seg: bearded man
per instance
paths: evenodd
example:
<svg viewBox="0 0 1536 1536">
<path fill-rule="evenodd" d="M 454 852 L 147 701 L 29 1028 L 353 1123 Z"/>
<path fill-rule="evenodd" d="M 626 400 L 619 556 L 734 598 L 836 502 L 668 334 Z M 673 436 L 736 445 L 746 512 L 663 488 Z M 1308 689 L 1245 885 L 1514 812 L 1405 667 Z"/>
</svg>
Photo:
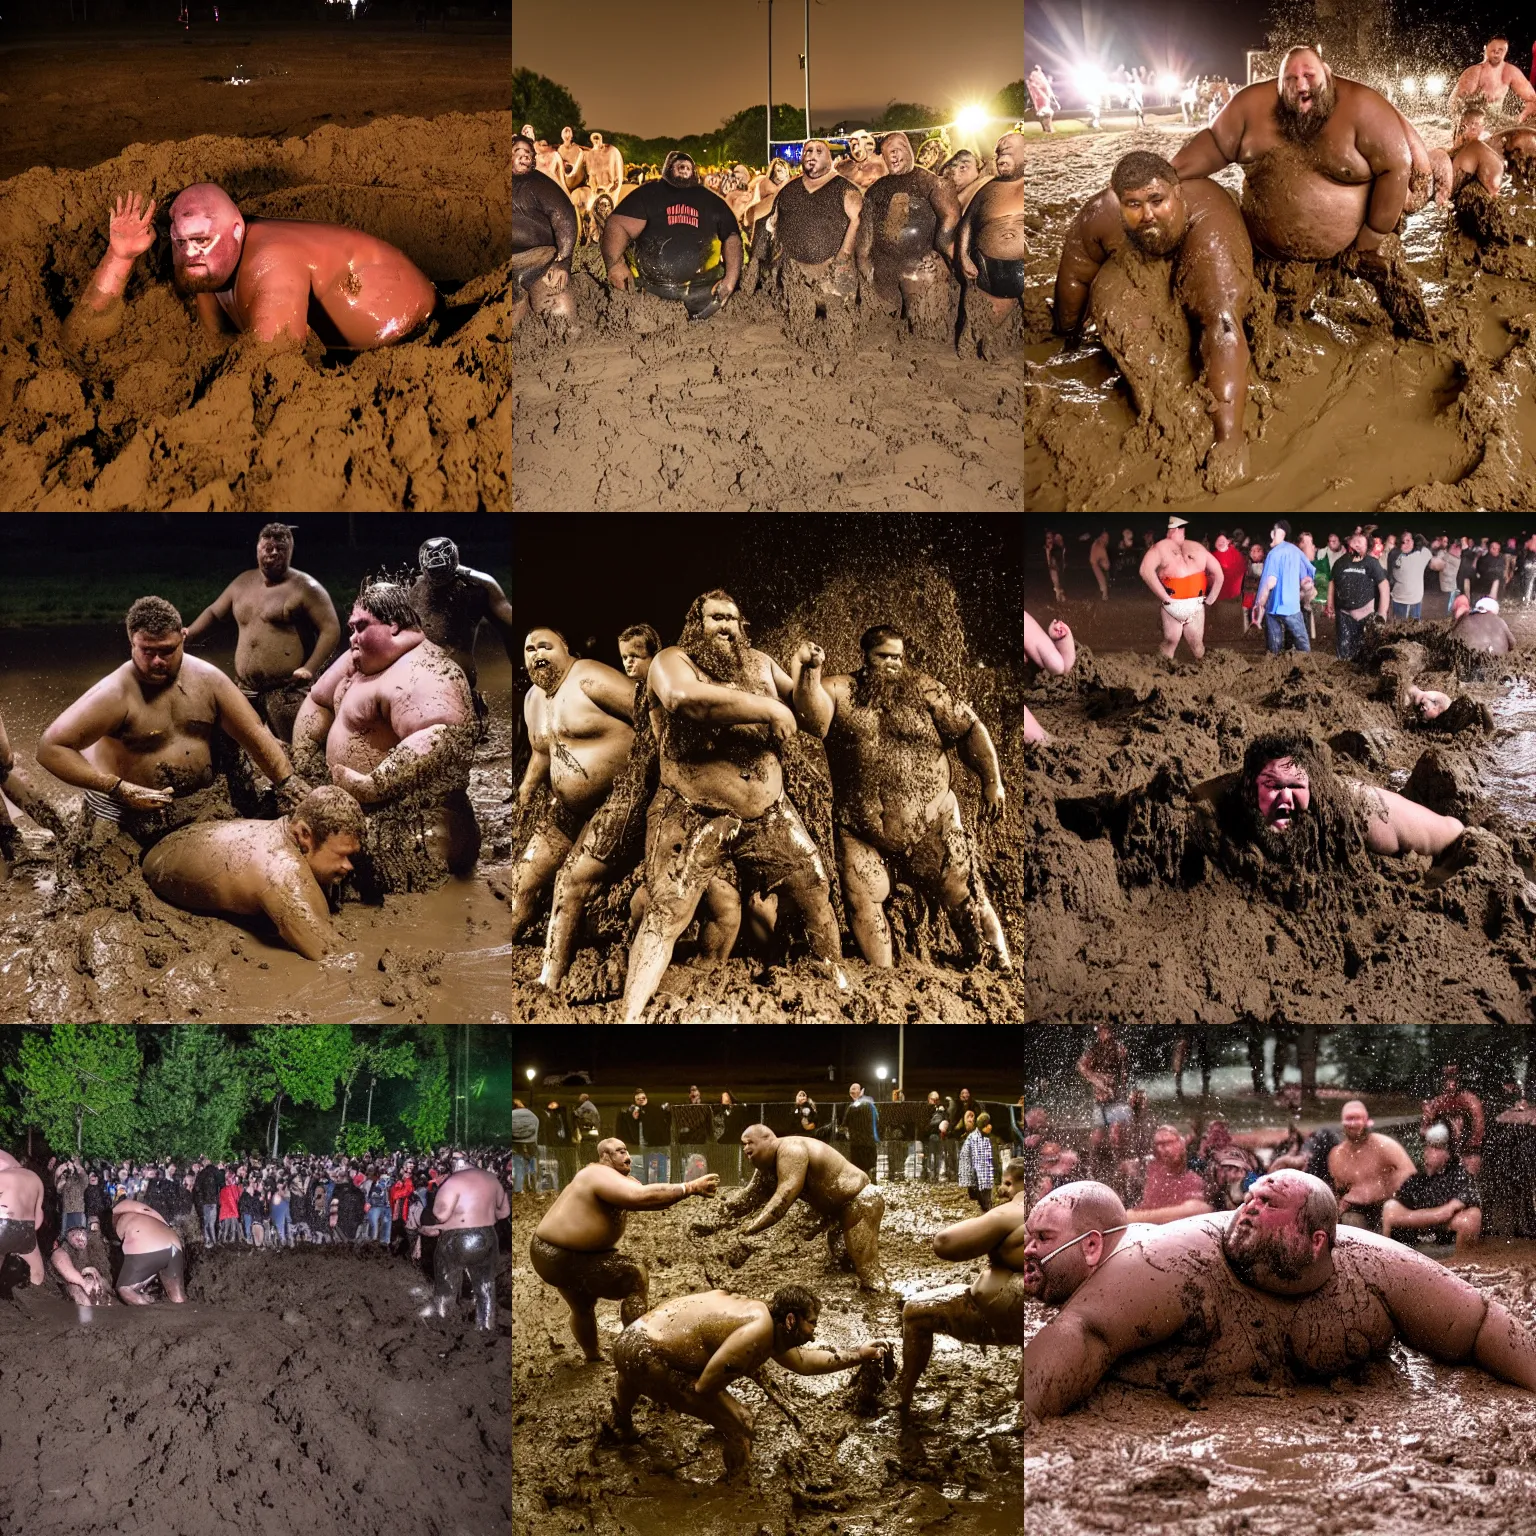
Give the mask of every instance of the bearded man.
<svg viewBox="0 0 1536 1536">
<path fill-rule="evenodd" d="M 949 268 L 960 211 L 954 186 L 931 172 L 916 167 L 906 134 L 898 132 L 885 136 L 880 149 L 890 172 L 866 192 L 857 245 L 859 270 L 866 287 L 887 312 L 898 316 L 904 311 L 914 321 L 914 328 L 941 335 L 947 326 Z"/>
<path fill-rule="evenodd" d="M 1182 179 L 1210 176 L 1234 161 L 1244 168 L 1242 212 L 1255 248 L 1261 255 L 1280 261 L 1312 263 L 1339 261 L 1340 269 L 1370 281 L 1391 319 L 1416 338 L 1430 340 L 1431 326 L 1418 281 L 1406 265 L 1395 229 L 1407 202 L 1415 154 L 1401 117 L 1383 96 L 1362 83 L 1337 76 L 1312 47 L 1298 46 L 1286 52 L 1277 82 L 1259 81 L 1238 92 L 1211 124 L 1182 147 L 1171 162 Z M 1287 299 L 1294 306 L 1311 294 L 1295 294 L 1288 283 Z"/>
<path fill-rule="evenodd" d="M 1024 139 L 1021 132 L 1003 135 L 996 143 L 996 175 L 982 186 L 965 208 L 957 233 L 956 262 L 965 277 L 987 297 L 994 322 L 1006 318 L 1016 307 L 1022 312 L 1024 285 L 1024 261 L 1027 251 L 1024 223 Z"/>
<path fill-rule="evenodd" d="M 987 730 L 968 704 L 955 701 L 940 681 L 907 665 L 905 636 L 891 625 L 875 625 L 860 637 L 864 663 L 858 674 L 809 679 L 807 690 L 816 728 L 825 739 L 833 786 L 839 870 L 855 936 L 868 964 L 886 968 L 893 966 L 892 940 L 883 905 L 892 890 L 887 862 L 895 861 L 944 908 L 973 965 L 985 959 L 1004 971 L 1012 968 L 1001 924 L 985 892 L 952 784 L 947 751 L 953 746 L 982 783 L 982 817 L 999 820 L 1006 799 L 996 752 Z"/>
<path fill-rule="evenodd" d="M 647 684 L 660 756 L 660 786 L 648 812 L 646 858 L 649 906 L 632 946 L 624 1000 L 624 1020 L 638 1022 L 670 963 L 674 944 L 692 918 L 704 890 L 728 863 L 767 894 L 783 894 L 800 910 L 816 963 L 844 990 L 840 937 L 819 852 L 784 790 L 779 748 L 795 734 L 800 720 L 812 725 L 811 696 L 825 654 L 809 640 L 796 649 L 787 674 L 772 658 L 748 645 L 740 608 L 729 594 L 716 589 L 694 600 L 678 644 L 661 651 L 650 667 Z"/>
</svg>

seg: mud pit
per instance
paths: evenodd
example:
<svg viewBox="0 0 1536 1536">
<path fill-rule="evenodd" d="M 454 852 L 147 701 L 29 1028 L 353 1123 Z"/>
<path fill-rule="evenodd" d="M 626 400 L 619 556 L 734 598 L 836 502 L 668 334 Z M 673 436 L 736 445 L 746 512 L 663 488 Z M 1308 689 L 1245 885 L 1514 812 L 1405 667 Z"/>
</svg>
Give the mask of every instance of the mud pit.
<svg viewBox="0 0 1536 1536">
<path fill-rule="evenodd" d="M 100 1309 L 82 1326 L 76 1308 L 27 1285 L 0 1294 L 0 1525 L 9 1531 L 105 1536 L 111 1533 L 193 1530 L 215 1536 L 286 1536 L 295 1531 L 390 1536 L 406 1529 L 427 1536 L 502 1536 L 509 1522 L 507 1327 L 507 1269 L 498 1280 L 498 1327 L 477 1333 L 467 1299 L 453 1321 L 427 1324 L 415 1315 L 430 1290 L 430 1275 L 369 1248 L 261 1253 L 193 1249 L 188 1255 L 188 1305 Z"/>
<path fill-rule="evenodd" d="M 1424 1528 L 1519 1536 L 1529 1530 L 1536 1497 L 1536 1417 L 1529 1395 L 1475 1370 L 1442 1366 L 1397 1344 L 1388 1359 L 1326 1384 L 1215 1394 L 1192 1410 L 1165 1396 L 1109 1380 L 1079 1411 L 1026 1432 L 1025 1490 L 1028 1527 L 1063 1534 L 1153 1531 L 1199 1536 L 1241 1531 L 1254 1536 L 1288 1536 L 1297 1530 L 1398 1536 Z M 1536 1243 L 1491 1244 L 1474 1263 L 1451 1262 L 1451 1268 L 1531 1326 L 1536 1323 Z M 1048 1310 L 1025 1303 L 1025 1341 L 1046 1323 Z"/>
<path fill-rule="evenodd" d="M 321 127 L 302 139 L 201 138 L 134 146 L 86 171 L 31 169 L 0 187 L 0 503 L 17 510 L 304 511 L 327 510 L 505 510 L 509 504 L 511 409 L 506 334 L 510 317 L 510 199 L 504 170 L 509 114 L 486 112 L 432 118 L 384 118 L 360 128 Z M 341 223 L 366 230 L 400 248 L 439 288 L 445 307 L 421 338 L 366 353 L 327 352 L 312 334 L 303 354 L 270 355 L 247 336 L 209 337 L 170 286 L 169 207 L 178 190 L 201 179 L 217 181 L 248 215 Z M 129 282 L 122 330 L 74 354 L 63 344 L 62 323 L 106 249 L 108 215 L 114 196 L 128 188 L 156 198 L 156 242 Z"/>
<path fill-rule="evenodd" d="M 572 263 L 581 334 L 575 341 L 554 341 L 534 317 L 519 325 L 513 344 L 516 376 L 514 510 L 768 510 L 1023 511 L 1019 447 L 1020 388 L 1016 339 L 993 362 L 978 360 L 974 342 L 958 356 L 952 343 L 916 340 L 893 322 L 867 315 L 852 346 L 838 352 L 822 327 L 798 345 L 766 294 L 736 294 L 723 312 L 704 322 L 689 322 L 681 304 L 609 290 L 596 246 L 583 246 Z"/>
<path fill-rule="evenodd" d="M 58 882 L 53 837 L 16 812 L 25 850 L 9 885 L 0 887 L 0 1022 L 438 1023 L 506 1022 L 508 806 L 512 785 L 508 665 L 500 648 L 479 653 L 479 683 L 492 709 L 490 736 L 476 748 L 468 793 L 484 837 L 479 866 L 469 880 L 450 880 L 437 890 L 390 895 L 380 907 L 349 899 L 332 919 L 339 941 L 331 956 L 313 963 L 285 947 L 258 919 L 225 919 L 181 911 L 152 894 L 136 867 L 87 890 Z M 6 630 L 6 669 L 1 674 L 7 729 L 29 776 L 75 817 L 81 798 L 38 768 L 29 750 L 49 722 L 113 664 L 122 650 L 121 632 L 92 629 Z M 199 654 L 230 671 L 233 653 L 210 646 Z"/>
<path fill-rule="evenodd" d="M 734 1390 L 755 1418 L 750 1487 L 715 1485 L 724 1468 L 714 1429 L 643 1399 L 635 1411 L 638 1444 L 616 1441 L 611 1426 L 612 1365 L 586 1365 L 570 1334 L 566 1304 L 531 1270 L 528 1242 L 554 1196 L 514 1196 L 512 1222 L 515 1527 L 546 1536 L 577 1531 L 599 1536 L 656 1536 L 686 1530 L 693 1536 L 823 1536 L 880 1531 L 932 1533 L 960 1528 L 986 1536 L 1019 1536 L 1021 1494 L 1018 1433 L 1004 1429 L 1015 1409 L 1018 1351 L 936 1338 L 932 1362 L 917 1386 L 911 1430 L 901 1430 L 893 1389 L 869 1366 L 871 1396 L 864 1399 L 855 1370 L 822 1377 L 799 1377 L 770 1365 L 764 1371 L 805 1424 L 802 1435 L 750 1384 Z M 798 1235 L 799 1211 L 747 1244 L 753 1252 L 741 1263 L 734 1227 L 703 1241 L 689 1235 L 690 1224 L 703 1218 L 696 1202 L 632 1217 L 621 1246 L 650 1266 L 650 1304 L 717 1286 L 763 1299 L 790 1282 L 808 1285 L 823 1301 L 817 1341 L 840 1348 L 867 1337 L 900 1337 L 899 1306 L 904 1294 L 973 1277 L 973 1266 L 935 1261 L 928 1241 L 936 1229 L 975 1213 L 975 1207 L 953 1188 L 887 1183 L 879 1249 L 892 1291 L 861 1294 L 851 1270 L 833 1270 L 824 1239 Z M 599 1343 L 607 1356 L 619 1331 L 617 1303 L 598 1303 Z"/>
<path fill-rule="evenodd" d="M 1530 738 L 1501 724 L 1512 678 L 1524 698 L 1536 661 L 1529 653 L 1472 661 L 1445 644 L 1443 624 L 1394 624 L 1387 633 L 1397 650 L 1359 668 L 1323 652 L 1269 658 L 1256 638 L 1237 641 L 1230 613 L 1208 625 L 1206 661 L 1169 669 L 1158 657 L 1092 647 L 1123 644 L 1128 621 L 1145 645 L 1157 622 L 1148 605 L 1111 602 L 1053 607 L 1036 596 L 1030 609 L 1042 623 L 1064 616 L 1080 642 L 1075 671 L 1025 693 L 1025 701 L 1057 741 L 1028 749 L 1024 782 L 1025 822 L 1034 856 L 1024 863 L 1026 1018 L 1048 1022 L 1337 1024 L 1343 1022 L 1531 1023 L 1536 965 L 1536 838 L 1524 807 L 1529 792 L 1508 793 Z M 1267 731 L 1295 727 L 1332 746 L 1335 770 L 1398 791 L 1469 824 L 1465 856 L 1432 868 L 1423 856 L 1369 860 L 1359 878 L 1299 879 L 1285 869 L 1203 859 L 1190 836 L 1189 790 L 1240 766 L 1248 742 Z M 1461 732 L 1406 728 L 1393 704 L 1399 677 L 1489 706 L 1492 719 L 1464 706 Z M 1536 624 L 1528 613 L 1505 611 L 1519 643 L 1529 646 Z"/>
<path fill-rule="evenodd" d="M 1026 288 L 1025 485 L 1030 509 L 1042 511 L 1172 508 L 1182 511 L 1463 511 L 1512 509 L 1536 502 L 1536 384 L 1533 380 L 1532 315 L 1536 308 L 1536 263 L 1528 244 L 1478 245 L 1461 231 L 1456 209 L 1429 206 L 1407 219 L 1402 245 L 1441 333 L 1434 344 L 1397 338 L 1370 288 L 1350 278 L 1336 277 L 1310 300 L 1302 293 L 1301 318 L 1276 326 L 1265 311 L 1256 323 L 1246 416 L 1252 478 L 1215 496 L 1206 491 L 1199 465 L 1211 436 L 1198 393 L 1142 378 L 1140 417 L 1114 363 L 1096 342 L 1068 353 L 1051 335 L 1048 304 L 1065 230 L 1083 201 L 1106 186 L 1115 161 L 1136 148 L 1171 156 L 1195 130 L 1171 127 L 1028 141 L 1029 235 Z M 1536 204 L 1507 188 L 1500 201 L 1507 225 L 1525 237 L 1536 235 Z M 1449 121 L 1430 118 L 1415 123 L 1429 148 L 1449 146 Z M 1237 194 L 1242 172 L 1232 166 L 1213 178 Z"/>
</svg>

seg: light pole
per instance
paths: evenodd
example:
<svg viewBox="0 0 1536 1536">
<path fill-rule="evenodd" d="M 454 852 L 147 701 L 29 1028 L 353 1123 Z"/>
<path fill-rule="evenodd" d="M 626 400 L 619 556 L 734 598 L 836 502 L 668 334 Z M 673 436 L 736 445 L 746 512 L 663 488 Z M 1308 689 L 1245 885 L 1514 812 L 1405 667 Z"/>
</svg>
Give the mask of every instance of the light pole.
<svg viewBox="0 0 1536 1536">
<path fill-rule="evenodd" d="M 811 135 L 811 117 L 809 107 L 810 92 L 809 87 L 809 10 L 810 0 L 805 0 L 804 7 L 805 14 L 804 23 L 805 52 L 803 65 L 805 77 L 805 136 L 808 140 Z"/>
</svg>

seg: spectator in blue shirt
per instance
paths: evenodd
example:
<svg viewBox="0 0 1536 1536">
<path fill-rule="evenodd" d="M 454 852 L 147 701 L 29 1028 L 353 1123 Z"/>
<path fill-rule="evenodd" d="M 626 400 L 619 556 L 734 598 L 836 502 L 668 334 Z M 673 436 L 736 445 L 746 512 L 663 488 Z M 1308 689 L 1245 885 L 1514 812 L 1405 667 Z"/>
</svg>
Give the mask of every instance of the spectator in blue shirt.
<svg viewBox="0 0 1536 1536">
<path fill-rule="evenodd" d="M 1303 595 L 1309 603 L 1315 589 L 1311 564 L 1299 547 L 1289 542 L 1291 530 L 1288 522 L 1281 519 L 1271 529 L 1271 547 L 1264 563 L 1253 611 L 1255 624 L 1262 613 L 1264 619 L 1267 650 L 1273 655 L 1281 652 L 1285 633 L 1289 633 L 1297 650 L 1309 652 L 1311 647 L 1303 612 Z"/>
</svg>

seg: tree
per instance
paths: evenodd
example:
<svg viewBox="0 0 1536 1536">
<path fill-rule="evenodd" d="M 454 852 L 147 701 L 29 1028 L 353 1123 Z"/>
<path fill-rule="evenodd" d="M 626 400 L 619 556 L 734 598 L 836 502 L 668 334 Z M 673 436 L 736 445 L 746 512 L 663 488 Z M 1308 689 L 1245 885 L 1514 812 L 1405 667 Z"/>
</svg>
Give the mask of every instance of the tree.
<svg viewBox="0 0 1536 1536">
<path fill-rule="evenodd" d="M 1022 78 L 1003 87 L 994 99 L 991 110 L 995 116 L 1010 119 L 1022 119 L 1025 113 L 1027 101 L 1027 93 L 1024 80 Z"/>
<path fill-rule="evenodd" d="M 21 1041 L 18 1067 L 7 1069 L 6 1076 L 19 1092 L 22 1123 L 37 1126 L 54 1148 L 85 1156 L 119 1158 L 132 1152 L 136 1122 L 135 1089 L 140 1078 L 141 1056 L 133 1032 L 115 1025 L 56 1025 L 45 1036 L 30 1034 Z"/>
<path fill-rule="evenodd" d="M 380 1126 L 354 1124 L 346 1128 L 337 1138 L 337 1150 L 352 1158 L 362 1158 L 385 1147 L 386 1138 Z"/>
<path fill-rule="evenodd" d="M 560 128 L 572 126 L 577 142 L 588 136 L 579 103 L 565 87 L 529 69 L 519 68 L 512 73 L 512 111 L 515 128 L 519 129 L 525 124 L 532 124 L 537 132 L 553 143 L 560 142 Z"/>
<path fill-rule="evenodd" d="M 434 1057 L 423 1066 L 417 1077 L 418 1094 L 415 1103 L 399 1117 L 411 1134 L 413 1147 L 420 1153 L 429 1152 L 445 1143 L 451 1105 L 448 1064 L 443 1044 L 439 1042 Z"/>
<path fill-rule="evenodd" d="M 324 1026 L 261 1026 L 253 1031 L 250 1050 L 254 1067 L 253 1084 L 257 1097 L 272 1104 L 269 1118 L 270 1156 L 278 1156 L 280 1117 L 284 1100 L 325 1110 L 334 1106 L 336 1082 L 342 1077 L 350 1060 L 352 1041 L 350 1025 Z"/>
<path fill-rule="evenodd" d="M 923 128 L 942 122 L 942 114 L 924 104 L 892 101 L 888 103 L 884 111 L 873 127 L 874 132 Z"/>
<path fill-rule="evenodd" d="M 231 1153 L 251 1094 L 250 1073 L 239 1052 L 230 1045 L 221 1031 L 209 1025 L 178 1026 L 162 1034 L 159 1059 L 144 1074 L 139 1090 L 137 1150 L 141 1156 L 183 1159 L 204 1155 L 217 1158 Z"/>
<path fill-rule="evenodd" d="M 338 1145 L 346 1134 L 348 1108 L 355 1084 L 361 1077 L 367 1080 L 368 1105 L 366 1124 L 371 1127 L 371 1114 L 374 1089 L 379 1078 L 410 1076 L 417 1064 L 417 1055 L 413 1044 L 398 1042 L 399 1027 L 393 1027 L 377 1038 L 352 1042 L 341 1077 L 343 1088 L 342 1116 L 337 1135 Z"/>
</svg>

